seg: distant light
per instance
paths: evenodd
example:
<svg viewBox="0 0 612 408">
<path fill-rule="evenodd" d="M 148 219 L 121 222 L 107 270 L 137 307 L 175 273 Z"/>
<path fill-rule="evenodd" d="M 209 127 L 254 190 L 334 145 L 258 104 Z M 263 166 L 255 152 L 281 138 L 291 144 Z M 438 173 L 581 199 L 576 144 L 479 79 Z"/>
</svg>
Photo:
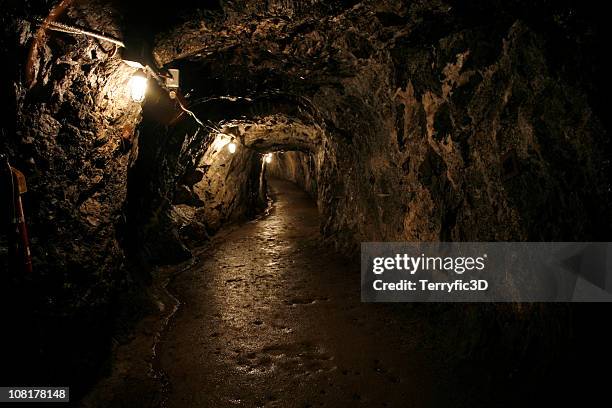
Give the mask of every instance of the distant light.
<svg viewBox="0 0 612 408">
<path fill-rule="evenodd" d="M 266 154 L 264 158 L 266 164 L 267 162 L 268 164 L 272 162 L 272 155 L 273 154 L 270 153 Z"/>
<path fill-rule="evenodd" d="M 237 148 L 237 146 L 235 142 L 232 142 L 228 144 L 228 151 L 232 154 L 234 154 L 236 152 Z"/>
<path fill-rule="evenodd" d="M 128 84 L 130 92 L 131 97 L 133 101 L 139 103 L 144 101 L 146 93 L 148 83 L 148 79 L 142 71 L 138 71 L 137 73 L 133 75 Z"/>
<path fill-rule="evenodd" d="M 228 135 L 221 133 L 217 133 L 212 147 L 214 151 L 219 152 L 232 142 L 232 140 Z"/>
</svg>

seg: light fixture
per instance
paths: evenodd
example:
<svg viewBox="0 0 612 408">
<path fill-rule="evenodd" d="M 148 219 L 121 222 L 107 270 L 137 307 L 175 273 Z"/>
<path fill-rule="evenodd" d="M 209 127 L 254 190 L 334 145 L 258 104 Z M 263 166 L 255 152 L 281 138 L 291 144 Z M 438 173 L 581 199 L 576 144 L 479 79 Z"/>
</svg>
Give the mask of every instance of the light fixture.
<svg viewBox="0 0 612 408">
<path fill-rule="evenodd" d="M 265 163 L 269 163 L 268 164 L 272 162 L 272 153 L 267 153 L 264 157 Z"/>
<path fill-rule="evenodd" d="M 139 103 L 144 101 L 148 84 L 148 80 L 146 76 L 142 70 L 137 71 L 129 81 L 128 85 L 129 87 L 130 95 L 133 101 Z"/>
<path fill-rule="evenodd" d="M 237 148 L 237 144 L 232 140 L 228 145 L 228 151 L 232 154 L 234 154 L 236 152 Z"/>
<path fill-rule="evenodd" d="M 237 150 L 237 146 L 235 144 L 235 140 L 233 137 L 224 133 L 217 133 L 216 137 L 213 143 L 213 149 L 217 152 L 219 152 L 227 146 L 229 152 L 233 154 Z M 235 145 L 233 148 L 229 145 Z"/>
</svg>

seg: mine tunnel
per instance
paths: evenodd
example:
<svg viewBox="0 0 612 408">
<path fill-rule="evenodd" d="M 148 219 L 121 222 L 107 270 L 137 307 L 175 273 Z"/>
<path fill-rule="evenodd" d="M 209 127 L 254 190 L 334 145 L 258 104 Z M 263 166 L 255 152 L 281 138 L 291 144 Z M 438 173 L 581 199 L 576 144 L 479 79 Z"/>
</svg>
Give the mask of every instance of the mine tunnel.
<svg viewBox="0 0 612 408">
<path fill-rule="evenodd" d="M 606 304 L 528 301 L 466 302 L 363 302 L 362 257 L 366 243 L 555 242 L 606 242 L 612 239 L 612 152 L 608 130 L 605 18 L 595 3 L 571 1 L 224 0 L 155 2 L 100 0 L 0 0 L 3 58 L 0 184 L 1 188 L 0 280 L 2 305 L 0 382 L 2 406 L 28 394 L 20 388 L 70 387 L 64 406 L 95 407 L 517 407 L 575 403 L 583 406 L 606 390 L 610 338 Z M 610 292 L 609 281 L 587 277 Z"/>
</svg>

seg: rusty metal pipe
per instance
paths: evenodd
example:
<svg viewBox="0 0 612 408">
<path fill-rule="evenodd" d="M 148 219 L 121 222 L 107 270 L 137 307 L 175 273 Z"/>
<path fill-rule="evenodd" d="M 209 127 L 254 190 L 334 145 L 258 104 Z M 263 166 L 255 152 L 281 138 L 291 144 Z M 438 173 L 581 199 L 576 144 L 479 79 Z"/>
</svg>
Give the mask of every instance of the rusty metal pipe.
<svg viewBox="0 0 612 408">
<path fill-rule="evenodd" d="M 36 81 L 35 62 L 38 58 L 39 48 L 45 37 L 46 30 L 49 25 L 49 22 L 57 20 L 75 0 L 62 0 L 58 5 L 51 9 L 49 15 L 45 18 L 37 32 L 29 50 L 28 57 L 25 69 L 26 84 L 30 89 L 35 85 Z"/>
</svg>

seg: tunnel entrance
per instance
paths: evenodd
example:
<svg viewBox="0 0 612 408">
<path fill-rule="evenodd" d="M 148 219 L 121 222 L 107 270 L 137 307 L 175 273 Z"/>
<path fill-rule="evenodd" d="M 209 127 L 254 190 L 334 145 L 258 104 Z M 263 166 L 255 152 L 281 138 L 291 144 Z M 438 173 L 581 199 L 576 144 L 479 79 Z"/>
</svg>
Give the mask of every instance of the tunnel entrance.
<svg viewBox="0 0 612 408">
<path fill-rule="evenodd" d="M 273 177 L 293 182 L 316 200 L 317 194 L 317 182 L 318 172 L 315 154 L 310 152 L 294 151 L 281 151 L 273 154 L 272 161 L 267 167 L 267 176 Z"/>
<path fill-rule="evenodd" d="M 193 116 L 187 115 L 180 111 L 164 123 L 160 123 L 159 100 L 151 110 L 145 102 L 138 144 L 138 157 L 130 172 L 128 180 L 128 231 L 133 235 L 126 242 L 130 243 L 132 253 L 146 263 L 163 264 L 185 260 L 191 256 L 191 251 L 209 240 L 223 225 L 253 218 L 267 207 L 266 173 L 292 181 L 316 198 L 325 134 L 307 105 L 288 96 L 273 94 L 253 98 L 237 98 L 203 99 L 189 106 Z"/>
</svg>

